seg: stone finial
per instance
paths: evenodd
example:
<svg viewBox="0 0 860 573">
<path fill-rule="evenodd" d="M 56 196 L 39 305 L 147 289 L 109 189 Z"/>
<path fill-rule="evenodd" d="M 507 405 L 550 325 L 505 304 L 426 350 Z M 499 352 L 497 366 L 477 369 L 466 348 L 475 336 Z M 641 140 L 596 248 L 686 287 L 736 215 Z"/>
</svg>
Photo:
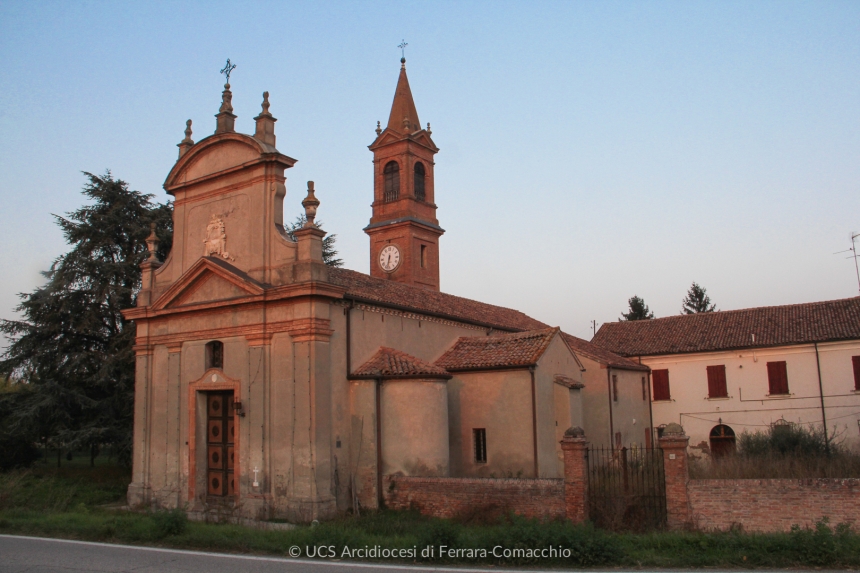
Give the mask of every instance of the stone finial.
<svg viewBox="0 0 860 573">
<path fill-rule="evenodd" d="M 429 122 L 428 121 L 426 130 L 428 135 L 432 135 L 432 132 L 431 127 Z"/>
<path fill-rule="evenodd" d="M 216 114 L 217 121 L 215 133 L 235 132 L 234 125 L 236 116 L 233 114 L 232 97 L 232 93 L 230 90 L 230 84 L 226 82 L 222 95 L 222 102 L 218 114 Z"/>
<path fill-rule="evenodd" d="M 382 130 L 381 127 L 381 122 L 379 121 L 377 121 L 377 126 L 375 130 L 377 134 L 377 136 L 381 135 Z"/>
<path fill-rule="evenodd" d="M 186 120 L 185 138 L 177 145 L 179 148 L 179 159 L 194 145 L 194 141 L 191 139 L 192 131 L 191 127 L 192 123 L 192 119 Z"/>
<path fill-rule="evenodd" d="M 303 227 L 304 228 L 316 228 L 314 221 L 320 201 L 315 197 L 314 190 L 314 181 L 308 181 L 308 193 L 305 199 L 302 201 L 302 205 L 305 209 L 305 215 L 307 220 Z"/>
<path fill-rule="evenodd" d="M 410 121 L 408 117 L 404 116 L 403 120 L 402 121 L 403 131 L 408 133 L 409 131 L 410 133 Z"/>
<path fill-rule="evenodd" d="M 668 434 L 681 435 L 685 435 L 684 429 L 680 424 L 674 423 L 670 423 L 664 427 L 663 432 L 664 437 Z"/>
<path fill-rule="evenodd" d="M 564 438 L 584 438 L 585 434 L 584 429 L 578 426 L 574 427 L 571 427 L 564 431 Z"/>
<path fill-rule="evenodd" d="M 157 254 L 157 250 L 160 242 L 156 233 L 156 223 L 152 222 L 150 226 L 152 231 L 145 241 L 150 255 L 146 262 L 151 263 L 160 263 Z M 190 134 L 190 130 L 185 133 Z"/>
<path fill-rule="evenodd" d="M 254 137 L 274 147 L 276 142 L 274 130 L 274 124 L 277 120 L 269 111 L 270 104 L 268 99 L 269 97 L 269 91 L 263 93 L 262 111 L 258 116 L 254 118 L 256 122 L 256 129 Z"/>
</svg>

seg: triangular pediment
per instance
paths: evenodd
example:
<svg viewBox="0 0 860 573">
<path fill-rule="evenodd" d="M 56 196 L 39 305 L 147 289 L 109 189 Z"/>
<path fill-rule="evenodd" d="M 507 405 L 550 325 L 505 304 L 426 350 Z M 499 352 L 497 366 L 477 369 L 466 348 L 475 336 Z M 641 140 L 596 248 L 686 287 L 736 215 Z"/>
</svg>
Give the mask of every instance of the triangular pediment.
<svg viewBox="0 0 860 573">
<path fill-rule="evenodd" d="M 226 263 L 210 257 L 203 257 L 194 265 L 173 285 L 154 302 L 153 309 L 157 310 L 218 302 L 228 300 L 259 296 L 265 291 L 261 284 L 234 267 Z"/>
</svg>

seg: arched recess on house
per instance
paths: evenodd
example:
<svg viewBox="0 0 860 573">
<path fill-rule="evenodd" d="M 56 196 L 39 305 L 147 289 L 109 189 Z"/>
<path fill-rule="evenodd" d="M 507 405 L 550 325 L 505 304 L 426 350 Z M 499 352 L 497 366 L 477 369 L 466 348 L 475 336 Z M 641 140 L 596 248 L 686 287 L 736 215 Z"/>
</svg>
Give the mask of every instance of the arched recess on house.
<svg viewBox="0 0 860 573">
<path fill-rule="evenodd" d="M 391 202 L 399 199 L 400 183 L 399 164 L 395 161 L 389 161 L 385 166 L 383 171 L 384 179 L 384 202 Z"/>
<path fill-rule="evenodd" d="M 205 346 L 205 370 L 214 369 L 223 370 L 224 344 L 220 341 L 209 341 Z"/>
<path fill-rule="evenodd" d="M 736 444 L 735 432 L 728 426 L 724 424 L 719 424 L 710 430 L 709 438 L 711 453 L 714 458 L 719 458 L 734 453 Z"/>
</svg>

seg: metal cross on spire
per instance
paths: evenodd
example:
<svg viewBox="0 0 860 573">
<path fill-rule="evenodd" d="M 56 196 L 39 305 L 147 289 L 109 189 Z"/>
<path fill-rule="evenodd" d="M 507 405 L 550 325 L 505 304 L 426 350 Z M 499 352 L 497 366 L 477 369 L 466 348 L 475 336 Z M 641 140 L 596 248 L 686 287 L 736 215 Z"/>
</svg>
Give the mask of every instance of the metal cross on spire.
<svg viewBox="0 0 860 573">
<path fill-rule="evenodd" d="M 404 41 L 406 40 L 402 40 L 400 44 L 397 47 L 401 49 L 402 55 L 402 59 L 405 59 L 405 49 L 408 45 L 409 44 Z"/>
<path fill-rule="evenodd" d="M 230 59 L 228 57 L 225 67 L 219 72 L 226 75 L 226 83 L 229 84 L 230 75 L 232 71 L 236 68 L 236 65 L 231 63 Z"/>
</svg>

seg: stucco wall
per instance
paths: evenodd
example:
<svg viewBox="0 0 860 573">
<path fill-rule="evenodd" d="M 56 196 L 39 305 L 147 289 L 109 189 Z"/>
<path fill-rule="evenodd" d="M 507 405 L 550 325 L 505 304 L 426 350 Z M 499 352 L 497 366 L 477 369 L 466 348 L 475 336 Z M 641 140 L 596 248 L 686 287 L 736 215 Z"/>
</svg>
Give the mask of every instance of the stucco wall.
<svg viewBox="0 0 860 573">
<path fill-rule="evenodd" d="M 399 474 L 413 476 L 444 477 L 449 476 L 448 396 L 445 380 L 407 380 L 384 380 L 381 389 L 381 402 L 382 422 L 381 426 L 382 470 L 383 475 Z"/>
<path fill-rule="evenodd" d="M 448 383 L 451 475 L 461 477 L 534 477 L 534 451 L 532 421 L 531 377 L 528 370 L 507 370 L 475 373 L 467 372 L 458 373 Z M 477 463 L 474 459 L 473 428 L 486 428 L 487 463 Z"/>
<path fill-rule="evenodd" d="M 596 446 L 609 447 L 615 443 L 615 432 L 621 432 L 621 441 L 623 445 L 646 444 L 645 432 L 650 428 L 649 394 L 642 400 L 642 376 L 648 385 L 648 373 L 643 371 L 608 369 L 592 359 L 580 357 L 586 368 L 584 375 L 585 387 L 582 391 L 583 408 L 587 412 L 583 427 L 590 443 Z M 616 375 L 618 379 L 619 400 L 614 402 L 612 392 L 612 375 Z M 610 408 L 612 415 L 610 421 Z"/>
<path fill-rule="evenodd" d="M 822 425 L 821 398 L 814 345 L 799 345 L 788 347 L 653 357 L 642 357 L 642 362 L 654 369 L 669 369 L 671 401 L 653 401 L 654 425 L 680 423 L 690 437 L 690 445 L 694 448 L 703 442 L 708 443 L 709 431 L 721 421 L 733 429 L 737 436 L 744 431 L 764 430 L 769 425 L 782 418 L 790 422 Z M 819 344 L 821 377 L 829 435 L 839 435 L 851 447 L 860 447 L 860 393 L 853 391 L 854 385 L 851 356 L 860 355 L 860 341 Z M 768 396 L 767 362 L 786 361 L 789 396 Z M 728 398 L 709 398 L 706 366 L 726 365 Z"/>
</svg>

